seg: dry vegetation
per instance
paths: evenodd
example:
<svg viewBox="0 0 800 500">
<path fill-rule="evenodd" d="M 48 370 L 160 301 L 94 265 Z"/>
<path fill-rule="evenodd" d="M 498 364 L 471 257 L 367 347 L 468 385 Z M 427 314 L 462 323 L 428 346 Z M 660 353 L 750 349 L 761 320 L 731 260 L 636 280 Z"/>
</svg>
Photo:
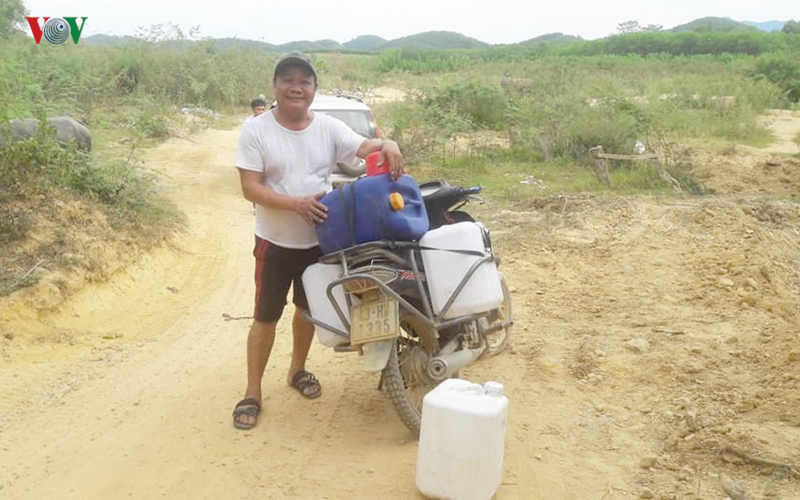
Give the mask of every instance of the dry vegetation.
<svg viewBox="0 0 800 500">
<path fill-rule="evenodd" d="M 641 92 L 625 89 L 626 70 L 663 68 L 659 62 L 602 60 L 558 67 L 544 85 L 511 98 L 486 76 L 466 72 L 442 77 L 473 81 L 408 92 L 383 89 L 374 93 L 382 122 L 413 153 L 412 172 L 421 180 L 440 176 L 485 186 L 489 204 L 469 207 L 492 231 L 514 299 L 515 337 L 510 351 L 463 371 L 464 378 L 501 380 L 512 402 L 500 499 L 535 498 L 800 499 L 800 348 L 797 343 L 800 305 L 800 162 L 796 140 L 800 124 L 798 112 L 757 113 L 776 101 L 774 89 L 763 82 L 747 84 L 737 109 L 721 109 L 708 100 L 669 115 L 633 99 Z M 161 174 L 170 201 L 186 215 L 184 234 L 170 238 L 171 226 L 149 225 L 152 237 L 142 245 L 135 227 L 122 230 L 108 207 L 69 191 L 45 191 L 43 196 L 13 199 L 2 208 L 23 220 L 27 233 L 2 249 L 3 284 L 14 291 L 0 298 L 0 471 L 0 489 L 11 498 L 53 497 L 67 490 L 87 499 L 125 492 L 130 496 L 241 497 L 256 491 L 266 498 L 389 496 L 416 499 L 412 474 L 416 448 L 371 379 L 358 371 L 353 361 L 316 349 L 311 358 L 327 392 L 313 411 L 287 392 L 280 364 L 266 383 L 268 423 L 247 434 L 233 434 L 228 417 L 242 381 L 242 325 L 226 319 L 248 315 L 251 302 L 251 207 L 242 201 L 230 167 L 238 132 L 212 129 L 170 140 L 143 156 L 143 167 Z M 669 149 L 671 171 L 706 188 L 703 195 L 675 194 L 644 166 L 611 166 L 612 189 L 602 187 L 580 157 L 595 140 L 614 140 L 623 148 L 641 133 L 649 135 L 649 146 Z M 511 105 L 540 102 L 542 115 L 516 115 L 515 127 L 504 128 L 469 105 L 474 97 Z M 598 61 L 611 66 L 602 85 L 574 93 L 556 91 Z M 555 158 L 546 159 L 536 132 L 540 124 L 552 135 Z M 589 109 L 584 100 L 608 85 L 615 98 Z M 368 81 L 357 67 L 337 58 L 334 63 L 354 74 L 337 82 Z M 163 123 L 144 114 L 135 130 L 161 130 Z M 729 95 L 727 84 L 728 76 L 716 76 L 718 95 Z M 278 364 L 288 359 L 288 344 L 276 345 Z M 685 82 L 684 96 L 710 81 Z M 535 73 L 544 63 L 534 60 L 526 70 Z M 381 100 L 391 95 L 410 96 L 404 101 Z M 421 82 L 407 75 L 409 91 Z M 489 68 L 515 68 L 501 61 Z M 657 83 L 646 93 L 662 95 Z M 654 106 L 672 106 L 653 97 Z"/>
</svg>

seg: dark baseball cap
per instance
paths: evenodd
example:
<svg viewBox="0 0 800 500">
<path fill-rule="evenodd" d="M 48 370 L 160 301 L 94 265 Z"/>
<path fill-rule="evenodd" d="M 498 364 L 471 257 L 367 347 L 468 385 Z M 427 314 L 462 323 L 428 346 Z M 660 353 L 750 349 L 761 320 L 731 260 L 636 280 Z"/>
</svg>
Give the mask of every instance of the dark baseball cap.
<svg viewBox="0 0 800 500">
<path fill-rule="evenodd" d="M 298 52 L 292 52 L 292 53 L 282 56 L 276 64 L 273 76 L 273 81 L 289 67 L 302 67 L 311 73 L 317 81 L 317 74 L 310 57 L 308 55 Z"/>
</svg>

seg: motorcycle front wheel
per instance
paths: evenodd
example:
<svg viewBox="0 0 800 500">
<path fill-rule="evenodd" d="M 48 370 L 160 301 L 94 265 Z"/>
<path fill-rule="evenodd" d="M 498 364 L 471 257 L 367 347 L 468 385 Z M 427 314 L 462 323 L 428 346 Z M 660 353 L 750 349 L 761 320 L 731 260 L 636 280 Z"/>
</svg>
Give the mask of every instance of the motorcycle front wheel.
<svg viewBox="0 0 800 500">
<path fill-rule="evenodd" d="M 430 378 L 427 373 L 427 366 L 428 356 L 420 341 L 420 329 L 426 327 L 419 319 L 410 314 L 404 314 L 400 320 L 401 335 L 395 340 L 395 346 L 383 371 L 383 386 L 389 395 L 398 414 L 405 425 L 418 437 L 420 429 L 423 399 L 427 393 L 437 386 L 438 382 Z"/>
<path fill-rule="evenodd" d="M 466 212 L 456 210 L 456 211 L 449 212 L 449 216 L 452 220 L 451 225 L 452 223 L 467 222 L 475 222 L 474 218 Z"/>
</svg>

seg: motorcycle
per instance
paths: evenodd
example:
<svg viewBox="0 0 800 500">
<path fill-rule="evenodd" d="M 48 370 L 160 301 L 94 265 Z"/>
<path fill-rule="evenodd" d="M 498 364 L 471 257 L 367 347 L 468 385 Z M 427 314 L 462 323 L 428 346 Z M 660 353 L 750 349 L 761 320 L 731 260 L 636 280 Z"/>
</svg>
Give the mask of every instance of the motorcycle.
<svg viewBox="0 0 800 500">
<path fill-rule="evenodd" d="M 458 376 L 458 371 L 479 359 L 495 355 L 503 351 L 508 345 L 513 324 L 511 298 L 505 280 L 494 266 L 500 262 L 492 250 L 488 231 L 461 208 L 469 201 L 484 201 L 477 196 L 481 189 L 452 186 L 442 180 L 420 185 L 432 230 L 460 222 L 473 223 L 468 229 L 483 236 L 478 248 L 472 250 L 427 248 L 419 242 L 399 242 L 384 240 L 360 244 L 322 256 L 319 263 L 338 265 L 342 275 L 331 279 L 324 294 L 339 321 L 325 321 L 306 312 L 306 318 L 320 328 L 332 333 L 339 341 L 334 351 L 361 353 L 365 370 L 381 372 L 378 388 L 387 392 L 403 423 L 415 434 L 419 434 L 424 396 L 445 379 Z M 478 279 L 488 268 L 499 281 L 497 295 L 503 299 L 489 310 L 453 316 L 449 311 L 472 279 Z M 424 263 L 431 251 L 447 259 L 466 258 L 467 269 L 460 281 L 455 281 L 452 293 L 436 307 L 427 278 L 433 269 L 426 271 Z"/>
<path fill-rule="evenodd" d="M 484 200 L 477 195 L 481 190 L 480 186 L 466 188 L 459 186 L 452 186 L 444 180 L 425 182 L 419 186 L 423 197 L 430 223 L 430 229 L 435 229 L 443 225 L 461 222 L 474 222 L 474 218 L 468 213 L 460 209 L 471 200 L 483 204 Z"/>
</svg>

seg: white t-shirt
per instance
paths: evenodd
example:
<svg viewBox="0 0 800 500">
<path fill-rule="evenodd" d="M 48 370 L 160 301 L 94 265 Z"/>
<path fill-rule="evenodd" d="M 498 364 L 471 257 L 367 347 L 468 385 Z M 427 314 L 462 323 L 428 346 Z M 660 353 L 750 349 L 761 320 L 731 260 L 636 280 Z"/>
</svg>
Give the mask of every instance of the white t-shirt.
<svg viewBox="0 0 800 500">
<path fill-rule="evenodd" d="M 334 165 L 339 162 L 350 163 L 354 161 L 357 150 L 366 139 L 356 133 L 341 121 L 323 114 L 315 113 L 309 126 L 300 131 L 288 130 L 278 123 L 272 112 L 268 111 L 250 120 L 244 125 L 239 141 L 235 164 L 237 168 L 263 173 L 262 183 L 277 193 L 292 196 L 306 196 L 331 190 L 331 172 Z M 296 213 L 256 205 L 255 235 L 285 248 L 310 248 L 318 244 L 316 233 L 313 227 Z"/>
</svg>

